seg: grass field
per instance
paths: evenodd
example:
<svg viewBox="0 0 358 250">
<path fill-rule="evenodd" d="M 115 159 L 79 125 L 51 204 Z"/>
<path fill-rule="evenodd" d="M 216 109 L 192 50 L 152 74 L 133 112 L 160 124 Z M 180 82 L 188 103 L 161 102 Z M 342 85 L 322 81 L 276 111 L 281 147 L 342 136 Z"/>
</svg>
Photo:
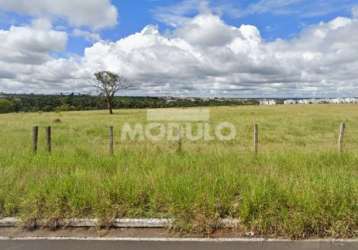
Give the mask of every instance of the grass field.
<svg viewBox="0 0 358 250">
<path fill-rule="evenodd" d="M 106 111 L 84 112 L 0 114 L 0 217 L 18 216 L 27 221 L 34 219 L 52 220 L 75 217 L 97 217 L 106 222 L 116 217 L 176 217 L 175 229 L 185 232 L 210 232 L 218 227 L 217 219 L 230 217 L 240 219 L 242 225 L 237 230 L 243 232 L 253 231 L 257 234 L 298 238 L 315 237 L 358 237 L 358 105 L 298 105 L 294 106 L 248 106 L 211 108 L 211 125 L 228 120 L 237 126 L 238 138 L 233 142 L 212 141 L 208 143 L 183 141 L 183 152 L 177 152 L 177 144 L 172 142 L 131 142 L 123 143 L 116 137 L 115 157 L 108 154 L 108 126 L 113 125 L 117 136 L 124 122 L 146 122 L 146 110 L 119 110 L 111 117 Z M 344 120 L 347 124 L 344 152 L 341 156 L 337 152 L 337 140 L 339 124 Z M 40 125 L 40 147 L 36 157 L 31 152 L 31 129 L 33 125 Z M 259 154 L 256 158 L 252 152 L 252 123 L 259 123 L 260 135 Z M 53 153 L 49 155 L 45 152 L 44 126 L 53 126 Z M 55 124 L 54 119 L 62 120 Z"/>
</svg>

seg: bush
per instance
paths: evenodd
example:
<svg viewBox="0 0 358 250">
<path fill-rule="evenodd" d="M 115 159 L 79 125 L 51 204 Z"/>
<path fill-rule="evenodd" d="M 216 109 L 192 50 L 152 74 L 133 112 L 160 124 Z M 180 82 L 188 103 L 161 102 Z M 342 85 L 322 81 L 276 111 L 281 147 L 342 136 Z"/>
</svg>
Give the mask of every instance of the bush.
<svg viewBox="0 0 358 250">
<path fill-rule="evenodd" d="M 76 107 L 72 106 L 73 105 L 64 104 L 60 106 L 55 108 L 56 113 L 57 112 L 68 111 L 72 111 L 76 110 Z"/>
<path fill-rule="evenodd" d="M 0 99 L 0 113 L 5 113 L 14 112 L 15 110 L 15 106 L 13 102 L 7 99 Z"/>
</svg>

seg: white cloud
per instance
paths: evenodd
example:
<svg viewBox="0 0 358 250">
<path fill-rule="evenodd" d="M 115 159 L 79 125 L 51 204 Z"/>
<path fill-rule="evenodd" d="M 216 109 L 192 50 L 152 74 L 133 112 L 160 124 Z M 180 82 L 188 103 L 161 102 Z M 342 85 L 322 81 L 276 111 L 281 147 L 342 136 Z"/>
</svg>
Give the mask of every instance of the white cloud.
<svg viewBox="0 0 358 250">
<path fill-rule="evenodd" d="M 356 7 L 355 5 L 352 9 L 352 17 L 358 19 L 358 4 Z"/>
<path fill-rule="evenodd" d="M 245 14 L 264 13 L 269 12 L 278 14 L 282 14 L 286 13 L 286 14 L 294 12 L 296 12 L 290 8 L 293 6 L 300 4 L 300 5 L 306 1 L 304 0 L 262 0 L 247 6 L 249 7 L 245 10 Z"/>
<path fill-rule="evenodd" d="M 94 72 L 101 70 L 109 70 L 120 73 L 136 85 L 138 91 L 133 93 L 147 94 L 210 95 L 267 96 L 342 96 L 358 95 L 358 19 L 338 17 L 327 23 L 322 23 L 307 28 L 295 38 L 289 40 L 263 41 L 259 31 L 255 26 L 245 25 L 238 27 L 227 25 L 217 16 L 207 13 L 186 21 L 170 34 L 162 34 L 156 26 L 147 26 L 142 31 L 114 42 L 101 41 L 86 49 L 83 58 L 53 59 L 39 65 L 28 65 L 11 69 L 4 61 L 0 68 L 0 91 L 10 90 L 16 88 L 28 92 L 37 90 L 57 92 L 64 91 L 81 91 L 88 90 L 88 83 Z M 11 72 L 16 72 L 16 77 L 11 80 Z"/>
<path fill-rule="evenodd" d="M 165 23 L 170 26 L 177 27 L 184 24 L 188 21 L 190 21 L 191 17 L 200 14 L 211 14 L 213 13 L 220 16 L 224 15 L 236 18 L 241 16 L 241 12 L 238 6 L 234 4 L 228 2 L 224 0 L 211 1 L 207 0 L 184 0 L 180 2 L 173 5 L 161 6 L 157 7 L 152 10 L 155 18 L 161 22 Z"/>
<path fill-rule="evenodd" d="M 62 18 L 69 22 L 71 26 L 79 27 L 86 26 L 95 29 L 99 29 L 113 26 L 117 24 L 118 13 L 116 8 L 111 3 L 109 0 L 30 0 L 0 0 L 0 10 L 10 11 L 37 17 L 41 17 L 45 16 L 49 18 Z"/>
<path fill-rule="evenodd" d="M 93 42 L 97 42 L 101 40 L 101 38 L 100 34 L 84 30 L 78 29 L 74 29 L 72 33 L 73 36 L 77 37 L 81 37 L 88 41 Z"/>
<path fill-rule="evenodd" d="M 228 26 L 217 16 L 211 14 L 201 15 L 196 17 L 189 21 L 183 26 L 176 30 L 176 35 L 191 44 L 199 46 L 222 46 L 233 40 L 237 36 L 241 36 L 240 32 L 237 28 Z"/>
<path fill-rule="evenodd" d="M 227 93 L 247 95 L 253 94 L 284 95 L 319 95 L 323 94 L 336 95 L 358 94 L 354 87 L 358 85 L 358 63 L 356 59 L 358 55 L 358 21 L 346 18 L 337 18 L 328 23 L 324 23 L 308 28 L 298 37 L 289 41 L 280 40 L 272 42 L 264 42 L 261 38 L 260 34 L 256 27 L 244 24 L 240 28 L 227 25 L 214 15 L 201 15 L 189 21 L 175 31 L 173 37 L 164 36 L 153 26 L 147 27 L 141 32 L 128 37 L 114 43 L 98 43 L 85 51 L 85 64 L 90 72 L 100 68 L 104 68 L 123 73 L 135 82 L 145 83 L 141 86 L 149 90 L 162 91 L 173 90 L 182 93 L 188 89 L 196 93 L 203 92 L 207 94 L 212 90 L 220 94 Z M 337 88 L 342 92 L 337 94 Z"/>
<path fill-rule="evenodd" d="M 0 61 L 4 62 L 13 63 L 40 64 L 45 62 L 50 59 L 49 53 L 52 52 L 61 51 L 65 50 L 67 41 L 67 34 L 63 32 L 52 30 L 51 24 L 47 20 L 40 19 L 33 22 L 32 26 L 11 26 L 9 30 L 0 30 Z"/>
<path fill-rule="evenodd" d="M 317 0 L 313 1 L 307 0 L 261 0 L 251 4 L 246 8 L 242 11 L 241 15 L 245 16 L 258 14 L 269 13 L 276 15 L 293 15 L 301 17 L 308 17 L 323 16 L 340 11 L 344 11 L 348 13 L 350 9 L 354 6 L 354 1 L 350 0 Z"/>
<path fill-rule="evenodd" d="M 181 25 L 190 19 L 193 15 L 202 14 L 213 13 L 220 16 L 227 16 L 233 18 L 239 18 L 269 13 L 273 15 L 280 15 L 293 16 L 303 18 L 317 17 L 339 12 L 345 12 L 348 14 L 353 7 L 353 14 L 354 12 L 354 5 L 356 5 L 353 0 L 299 0 L 266 0 L 252 1 L 245 4 L 239 1 L 213 0 L 182 0 L 175 4 L 157 7 L 153 9 L 154 17 L 161 22 L 174 27 Z"/>
</svg>

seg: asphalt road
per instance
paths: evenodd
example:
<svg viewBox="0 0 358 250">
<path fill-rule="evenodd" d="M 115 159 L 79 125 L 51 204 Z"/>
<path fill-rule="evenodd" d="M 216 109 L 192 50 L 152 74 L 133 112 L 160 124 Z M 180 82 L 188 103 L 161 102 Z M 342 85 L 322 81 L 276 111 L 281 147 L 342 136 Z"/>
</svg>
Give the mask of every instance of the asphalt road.
<svg viewBox="0 0 358 250">
<path fill-rule="evenodd" d="M 0 249 L 4 250 L 86 250 L 139 250 L 143 249 L 150 250 L 167 250 L 171 249 L 176 250 L 189 250 L 193 249 L 206 250 L 263 250 L 261 249 L 269 250 L 332 250 L 358 250 L 358 241 L 273 241 L 234 240 L 207 240 L 209 241 L 201 240 L 197 241 L 193 240 L 172 240 L 168 241 L 158 240 L 117 240 L 113 239 L 103 240 L 91 240 L 57 239 L 53 240 L 45 239 L 24 239 L 18 240 L 0 239 Z"/>
</svg>

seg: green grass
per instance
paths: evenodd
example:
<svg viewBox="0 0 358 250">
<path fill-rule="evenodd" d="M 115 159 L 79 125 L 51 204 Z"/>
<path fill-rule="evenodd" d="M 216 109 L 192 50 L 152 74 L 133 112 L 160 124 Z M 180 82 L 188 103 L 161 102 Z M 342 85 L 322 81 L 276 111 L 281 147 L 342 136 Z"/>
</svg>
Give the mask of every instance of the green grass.
<svg viewBox="0 0 358 250">
<path fill-rule="evenodd" d="M 240 232 L 253 231 L 257 234 L 272 236 L 287 236 L 295 238 L 320 237 L 357 237 L 358 223 L 358 105 L 300 105 L 294 106 L 259 107 L 249 106 L 211 108 L 211 123 L 216 124 L 223 121 L 234 122 L 238 131 L 238 138 L 232 142 L 213 141 L 208 143 L 183 141 L 183 152 L 177 153 L 177 144 L 172 142 L 120 142 L 118 134 L 124 122 L 146 122 L 146 110 L 118 110 L 115 115 L 109 116 L 105 111 L 85 112 L 13 114 L 0 115 L 0 217 L 18 216 L 27 221 L 35 219 L 54 220 L 75 217 L 97 217 L 106 222 L 116 217 L 176 217 L 175 229 L 185 232 L 210 232 L 218 227 L 217 219 L 230 217 L 240 219 Z M 347 123 L 344 154 L 337 154 L 337 137 L 339 124 L 343 121 Z M 40 125 L 40 149 L 35 157 L 31 152 L 31 129 L 33 125 Z M 107 137 L 109 124 L 115 126 L 116 138 L 115 157 L 108 156 Z M 260 135 L 259 155 L 255 157 L 252 152 L 252 126 L 254 122 L 259 123 Z M 50 156 L 45 152 L 44 127 L 49 125 L 53 126 L 53 152 Z M 52 122 L 59 117 L 61 123 Z"/>
</svg>

